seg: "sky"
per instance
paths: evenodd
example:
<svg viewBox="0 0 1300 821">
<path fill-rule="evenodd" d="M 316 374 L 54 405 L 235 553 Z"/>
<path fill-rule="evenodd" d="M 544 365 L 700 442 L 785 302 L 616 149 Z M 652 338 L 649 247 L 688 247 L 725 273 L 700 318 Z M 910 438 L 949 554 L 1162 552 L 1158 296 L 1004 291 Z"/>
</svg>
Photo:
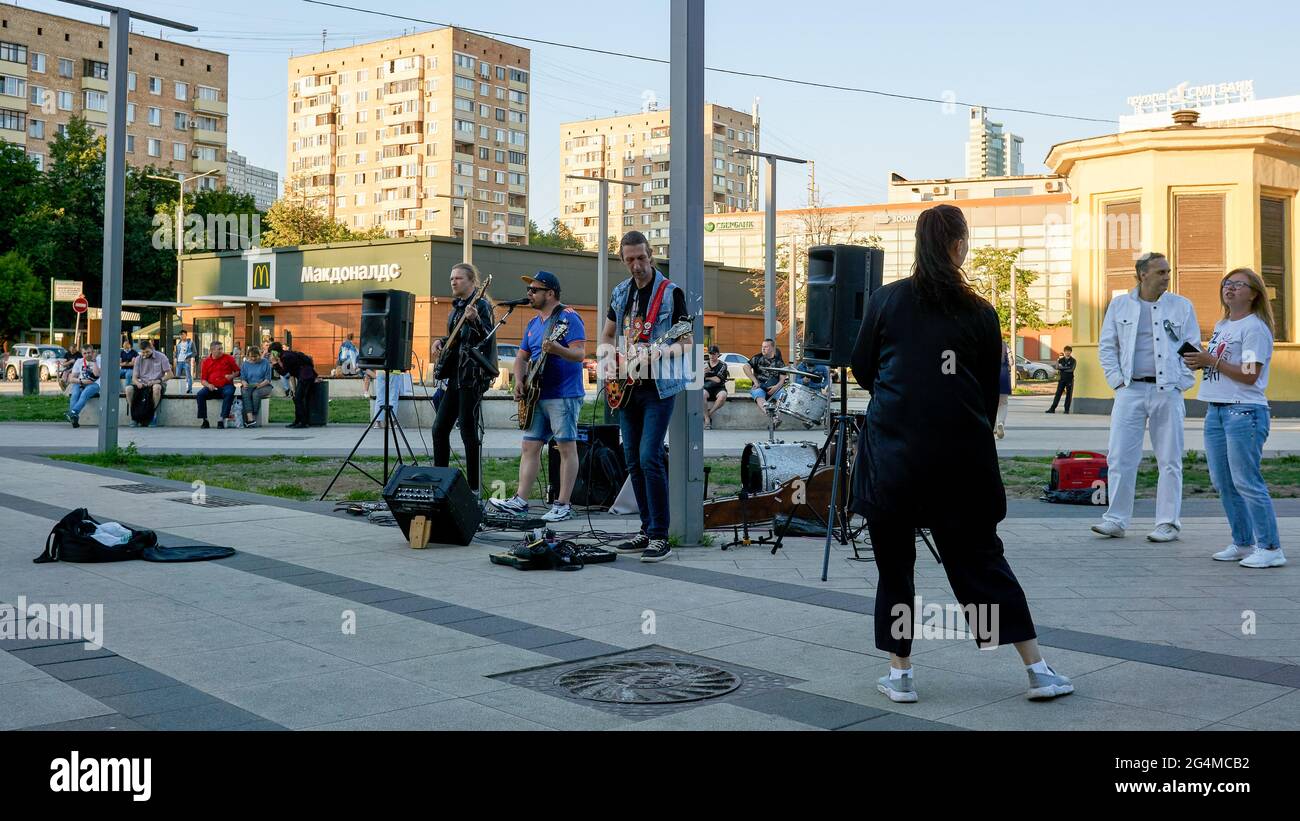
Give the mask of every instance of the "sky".
<svg viewBox="0 0 1300 821">
<path fill-rule="evenodd" d="M 989 117 L 1024 138 L 1025 173 L 1046 173 L 1044 158 L 1055 143 L 1114 132 L 1128 96 L 1166 90 L 1185 80 L 1194 85 L 1251 79 L 1257 99 L 1300 94 L 1294 35 L 1300 28 L 1300 4 L 1289 2 L 1094 2 L 1078 4 L 1006 1 L 996 3 L 709 0 L 706 9 L 706 66 L 953 101 L 919 102 L 706 72 L 706 100 L 746 111 L 760 99 L 763 150 L 814 160 L 817 188 L 828 206 L 884 202 L 890 171 L 915 179 L 962 176 L 969 103 L 1112 121 L 1096 122 L 994 110 Z M 121 0 L 132 9 L 196 25 L 197 33 L 164 32 L 162 36 L 230 54 L 230 148 L 284 175 L 288 57 L 320 51 L 323 28 L 330 49 L 436 26 L 289 0 Z M 669 66 L 540 44 L 518 43 L 532 49 L 530 217 L 545 228 L 558 213 L 560 123 L 638 111 L 649 92 L 667 108 Z M 491 0 L 479 4 L 400 0 L 337 0 L 342 4 L 509 35 L 667 59 L 670 1 L 650 0 L 635 5 L 577 0 L 557 3 Z M 778 170 L 778 208 L 798 207 L 807 203 L 808 168 L 784 164 Z M 52 0 L 0 1 L 95 22 L 103 15 Z M 137 31 L 158 37 L 158 26 L 136 24 Z"/>
</svg>

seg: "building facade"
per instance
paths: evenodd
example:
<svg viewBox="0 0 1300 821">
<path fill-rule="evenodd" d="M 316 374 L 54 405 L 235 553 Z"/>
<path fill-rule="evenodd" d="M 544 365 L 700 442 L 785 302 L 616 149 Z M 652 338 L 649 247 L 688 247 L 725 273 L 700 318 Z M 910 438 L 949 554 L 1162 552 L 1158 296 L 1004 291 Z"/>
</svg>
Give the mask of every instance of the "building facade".
<svg viewBox="0 0 1300 821">
<path fill-rule="evenodd" d="M 1300 95 L 1260 99 L 1251 98 L 1235 102 L 1226 102 L 1198 107 L 1200 125 L 1211 125 L 1223 127 L 1269 125 L 1300 130 Z M 1173 112 L 1165 106 L 1156 111 L 1147 111 L 1120 116 L 1120 132 L 1144 130 L 1174 126 Z"/>
<path fill-rule="evenodd" d="M 108 131 L 108 27 L 5 4 L 0 7 L 0 139 L 22 146 L 42 170 L 49 159 L 49 145 L 75 115 L 83 118 L 101 135 Z M 228 55 L 133 33 L 129 35 L 126 147 L 126 161 L 135 166 L 152 166 L 185 175 L 214 172 L 197 183 L 204 188 L 222 187 L 227 172 L 228 92 Z"/>
<path fill-rule="evenodd" d="M 561 124 L 561 220 L 590 250 L 609 242 L 598 236 L 599 183 L 570 179 L 570 175 L 615 179 L 632 183 L 633 187 L 609 185 L 609 232 L 616 237 L 629 230 L 639 230 L 647 236 L 657 257 L 669 256 L 670 166 L 670 112 L 665 110 Z M 758 136 L 753 115 L 714 104 L 705 105 L 705 212 L 715 214 L 748 211 L 757 206 L 756 159 L 732 153 L 737 149 L 756 149 Z"/>
<path fill-rule="evenodd" d="M 246 157 L 231 149 L 228 153 L 228 169 L 227 188 L 237 193 L 253 195 L 257 209 L 266 211 L 279 195 L 278 173 L 273 170 L 249 164 Z"/>
<path fill-rule="evenodd" d="M 1003 124 L 989 121 L 986 108 L 976 106 L 969 109 L 969 139 L 965 145 L 965 175 L 969 178 L 1013 176 L 1020 176 L 1024 174 L 1022 158 L 1023 138 L 1004 129 Z"/>
<path fill-rule="evenodd" d="M 1074 204 L 1073 249 L 1075 357 L 1079 360 L 1075 402 L 1082 412 L 1108 412 L 1114 397 L 1101 372 L 1096 349 L 1105 312 L 1113 296 L 1136 287 L 1135 260 L 1145 251 L 1165 252 L 1172 266 L 1171 290 L 1189 298 L 1196 309 L 1202 340 L 1207 340 L 1216 321 L 1224 316 L 1218 288 L 1227 271 L 1239 266 L 1253 267 L 1265 280 L 1277 326 L 1267 394 L 1275 415 L 1300 416 L 1300 349 L 1295 281 L 1300 235 L 1295 218 L 1296 197 L 1300 189 L 1300 131 L 1273 125 L 1223 127 L 1197 124 L 1197 112 L 1179 113 L 1176 126 L 1120 133 L 1059 144 L 1047 156 L 1048 168 L 1068 178 Z M 1188 413 L 1204 413 L 1200 402 L 1189 401 Z M 1186 395 L 1194 401 L 1196 387 Z"/>
<path fill-rule="evenodd" d="M 426 235 L 462 236 L 467 227 L 474 239 L 526 245 L 529 161 L 530 51 L 524 48 L 454 28 L 446 28 L 293 58 L 289 62 L 288 140 L 285 192 L 311 203 L 354 230 L 381 226 L 390 237 Z"/>
</svg>

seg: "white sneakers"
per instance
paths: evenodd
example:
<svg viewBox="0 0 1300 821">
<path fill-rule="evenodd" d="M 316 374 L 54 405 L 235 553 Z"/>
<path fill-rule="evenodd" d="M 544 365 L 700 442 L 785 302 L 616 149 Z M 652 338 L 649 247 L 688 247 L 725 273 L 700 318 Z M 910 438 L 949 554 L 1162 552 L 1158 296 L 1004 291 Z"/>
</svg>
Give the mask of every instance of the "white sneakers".
<svg viewBox="0 0 1300 821">
<path fill-rule="evenodd" d="M 1157 526 L 1147 537 L 1149 541 L 1158 543 L 1174 541 L 1179 538 L 1179 530 L 1171 524 L 1164 523 Z"/>
<path fill-rule="evenodd" d="M 1264 568 L 1279 567 L 1286 564 L 1286 559 L 1281 548 L 1265 549 L 1257 547 L 1251 554 L 1239 562 L 1239 566 L 1250 568 Z"/>
<path fill-rule="evenodd" d="M 1001 423 L 997 423 L 995 427 L 994 432 L 995 438 L 1000 440 L 1004 438 L 1005 434 L 1005 426 Z"/>
<path fill-rule="evenodd" d="M 1165 523 L 1157 526 L 1146 538 L 1150 541 L 1159 543 L 1173 541 L 1179 539 L 1179 530 L 1171 524 Z M 1126 533 L 1125 528 L 1110 520 L 1103 520 L 1090 528 L 1093 532 L 1109 538 L 1123 538 Z"/>
<path fill-rule="evenodd" d="M 1091 526 L 1091 531 L 1103 536 L 1114 538 L 1123 538 L 1125 535 L 1125 529 L 1116 523 L 1108 520 L 1103 520 L 1098 524 Z"/>
<path fill-rule="evenodd" d="M 1219 561 L 1240 561 L 1252 555 L 1255 551 L 1254 546 L 1240 546 L 1232 544 L 1223 550 L 1213 554 L 1212 559 Z"/>
</svg>

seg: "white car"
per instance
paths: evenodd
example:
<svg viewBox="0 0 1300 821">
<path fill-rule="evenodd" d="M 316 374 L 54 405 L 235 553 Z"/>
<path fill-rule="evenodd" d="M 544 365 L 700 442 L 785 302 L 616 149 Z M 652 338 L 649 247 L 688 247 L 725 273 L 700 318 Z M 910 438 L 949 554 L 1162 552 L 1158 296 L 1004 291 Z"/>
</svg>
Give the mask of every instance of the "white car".
<svg viewBox="0 0 1300 821">
<path fill-rule="evenodd" d="M 738 378 L 748 378 L 744 371 L 744 366 L 748 364 L 749 358 L 737 353 L 721 353 L 718 358 L 727 365 L 730 380 L 733 381 Z"/>
</svg>

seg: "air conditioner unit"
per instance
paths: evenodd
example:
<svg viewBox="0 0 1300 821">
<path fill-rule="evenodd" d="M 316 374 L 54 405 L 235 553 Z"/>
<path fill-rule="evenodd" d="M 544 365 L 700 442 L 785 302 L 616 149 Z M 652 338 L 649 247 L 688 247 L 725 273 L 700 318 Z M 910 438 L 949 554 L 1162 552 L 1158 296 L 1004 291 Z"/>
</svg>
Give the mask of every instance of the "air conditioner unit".
<svg viewBox="0 0 1300 821">
<path fill-rule="evenodd" d="M 933 186 L 931 193 L 935 195 L 944 195 L 948 194 L 949 190 L 948 186 Z"/>
<path fill-rule="evenodd" d="M 1063 191 L 1063 182 L 1059 180 L 1050 180 L 1045 183 L 1045 190 L 1050 193 L 1059 192 Z"/>
<path fill-rule="evenodd" d="M 191 154 L 192 158 L 197 159 L 201 157 L 200 149 L 192 149 Z"/>
</svg>

